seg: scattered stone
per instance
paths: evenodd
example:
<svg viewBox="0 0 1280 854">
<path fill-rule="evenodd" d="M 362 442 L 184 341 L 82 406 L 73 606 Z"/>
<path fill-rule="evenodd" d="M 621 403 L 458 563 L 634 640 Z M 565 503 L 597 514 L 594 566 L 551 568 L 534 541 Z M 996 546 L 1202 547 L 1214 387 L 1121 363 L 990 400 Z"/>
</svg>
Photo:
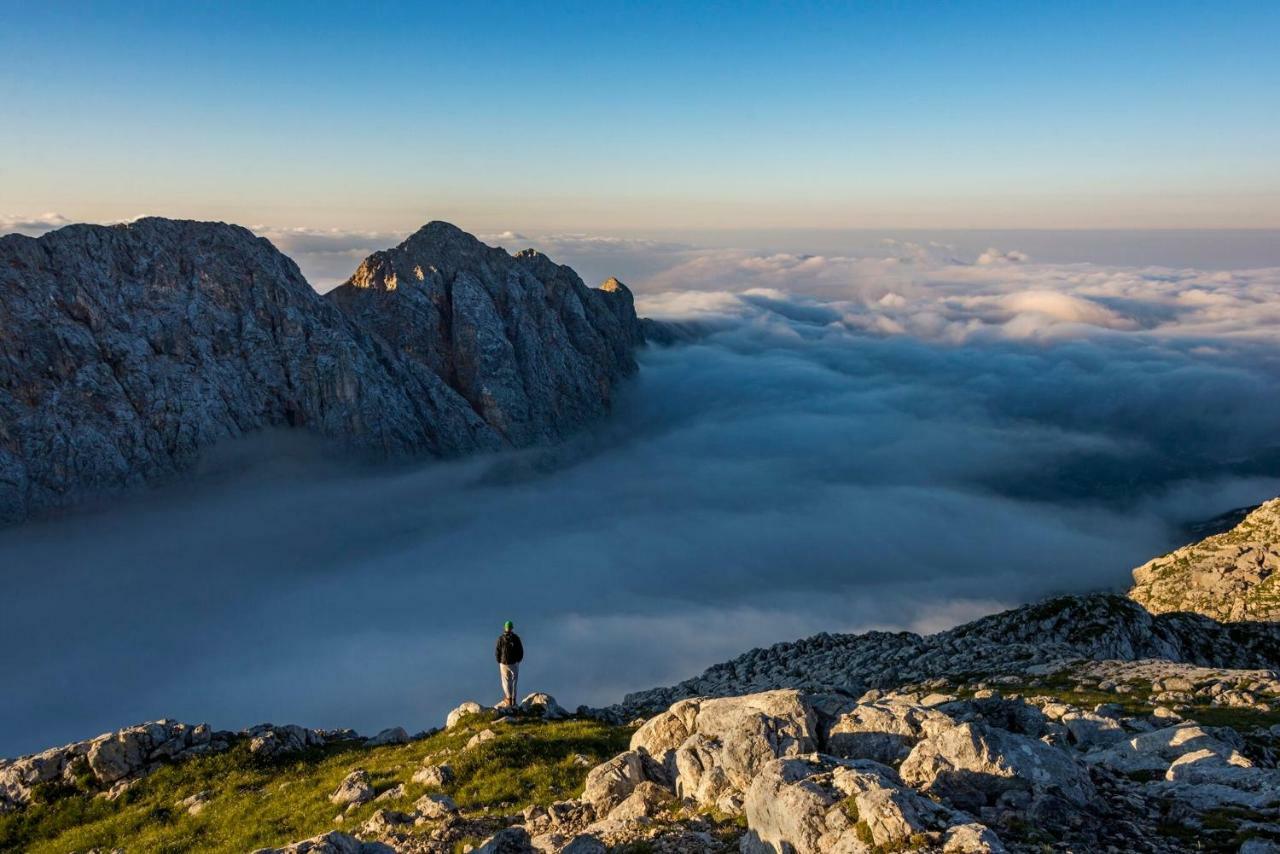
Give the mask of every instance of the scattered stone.
<svg viewBox="0 0 1280 854">
<path fill-rule="evenodd" d="M 385 809 L 379 809 L 367 820 L 361 826 L 358 832 L 361 837 L 383 837 L 414 825 L 414 817 L 402 812 Z"/>
<path fill-rule="evenodd" d="M 249 738 L 249 750 L 253 755 L 263 758 L 268 758 L 302 751 L 310 747 L 323 746 L 327 740 L 324 733 L 294 725 L 277 726 L 270 724 L 260 724 L 245 731 Z"/>
<path fill-rule="evenodd" d="M 440 794 L 425 794 L 413 804 L 415 810 L 420 817 L 430 820 L 444 819 L 458 812 L 458 808 L 455 802 L 449 796 Z"/>
<path fill-rule="evenodd" d="M 670 791 L 652 782 L 646 780 L 637 784 L 630 794 L 608 812 L 608 818 L 615 821 L 634 821 L 646 818 L 653 818 L 671 805 L 674 799 Z"/>
<path fill-rule="evenodd" d="M 529 835 L 522 827 L 514 826 L 500 831 L 491 837 L 475 850 L 472 854 L 540 854 L 532 846 Z"/>
<path fill-rule="evenodd" d="M 406 793 L 405 787 L 402 782 L 386 790 L 379 794 L 374 798 L 375 802 L 382 802 L 394 800 L 404 797 Z"/>
<path fill-rule="evenodd" d="M 341 805 L 359 805 L 374 799 L 374 790 L 370 784 L 367 772 L 362 769 L 356 769 L 349 773 L 343 780 L 335 792 L 330 795 L 330 802 Z"/>
<path fill-rule="evenodd" d="M 551 695 L 544 693 L 532 693 L 525 697 L 519 707 L 521 711 L 527 714 L 538 714 L 546 720 L 558 720 L 568 717 L 569 713 L 559 705 Z"/>
<path fill-rule="evenodd" d="M 209 790 L 202 790 L 178 802 L 178 807 L 185 810 L 191 815 L 199 815 L 204 809 L 208 803 L 212 799 L 213 793 Z"/>
<path fill-rule="evenodd" d="M 450 729 L 459 724 L 465 717 L 481 713 L 484 709 L 479 703 L 472 701 L 465 701 L 449 713 L 446 719 L 445 729 Z"/>
<path fill-rule="evenodd" d="M 424 766 L 415 772 L 411 779 L 413 783 L 418 783 L 433 787 L 444 787 L 451 783 L 454 779 L 453 769 L 448 765 L 438 764 Z"/>
<path fill-rule="evenodd" d="M 465 746 L 466 749 L 471 749 L 487 741 L 495 739 L 497 736 L 493 730 L 487 728 L 472 736 Z"/>
<path fill-rule="evenodd" d="M 608 848 L 596 837 L 589 834 L 580 834 L 572 839 L 559 850 L 559 854 L 607 854 Z"/>
</svg>

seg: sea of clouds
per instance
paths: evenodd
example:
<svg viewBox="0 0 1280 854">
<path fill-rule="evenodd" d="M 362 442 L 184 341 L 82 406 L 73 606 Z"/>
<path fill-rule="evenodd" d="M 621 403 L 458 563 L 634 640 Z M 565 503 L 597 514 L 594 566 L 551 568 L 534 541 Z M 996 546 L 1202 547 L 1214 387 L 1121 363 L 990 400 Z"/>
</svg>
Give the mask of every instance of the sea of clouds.
<svg viewBox="0 0 1280 854">
<path fill-rule="evenodd" d="M 169 716 L 234 728 L 266 720 L 324 726 L 428 728 L 463 698 L 498 699 L 491 644 L 503 619 L 514 619 L 530 653 L 521 687 L 549 691 L 567 705 L 610 703 L 628 691 L 676 681 L 748 648 L 819 632 L 892 628 L 931 631 L 1051 593 L 1125 588 L 1129 569 L 1185 539 L 1185 525 L 1280 493 L 1280 269 L 1215 270 L 1041 262 L 1014 247 L 968 250 L 937 242 L 888 240 L 855 255 L 702 247 L 668 241 L 507 233 L 485 238 L 513 249 L 531 244 L 576 266 L 613 271 L 634 286 L 641 314 L 679 324 L 680 344 L 647 348 L 611 419 L 561 447 L 389 470 L 350 468 L 296 435 L 266 436 L 213 454 L 198 478 L 126 502 L 0 533 L 6 588 L 0 615 L 0 678 L 0 756 L 61 742 L 138 720 Z M 292 237 L 314 282 L 315 255 L 368 254 L 348 240 L 297 232 Z"/>
</svg>

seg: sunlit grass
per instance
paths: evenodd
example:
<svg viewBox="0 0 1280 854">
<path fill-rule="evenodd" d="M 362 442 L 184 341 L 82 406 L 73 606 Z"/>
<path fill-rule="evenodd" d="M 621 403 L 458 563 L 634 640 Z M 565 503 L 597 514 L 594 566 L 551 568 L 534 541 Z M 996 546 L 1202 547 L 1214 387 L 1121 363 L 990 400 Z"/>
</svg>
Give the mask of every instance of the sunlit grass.
<svg viewBox="0 0 1280 854">
<path fill-rule="evenodd" d="M 368 747 L 355 743 L 312 750 L 280 761 L 261 761 L 251 756 L 243 742 L 224 754 L 193 759 L 159 769 L 112 803 L 87 793 L 77 793 L 0 817 L 0 851 L 63 852 L 120 846 L 134 852 L 243 852 L 306 838 L 330 830 L 355 828 L 382 807 L 406 809 L 430 788 L 410 782 L 413 773 L 427 761 L 449 763 L 457 778 L 443 789 L 465 810 L 500 808 L 512 812 L 534 802 L 544 804 L 579 794 L 589 767 L 625 749 L 631 730 L 588 720 L 494 724 L 483 714 L 469 719 L 456 728 L 407 745 Z M 364 768 L 378 793 L 403 782 L 406 794 L 397 800 L 365 804 L 346 815 L 340 825 L 333 820 L 342 810 L 327 798 L 354 768 Z M 213 795 L 200 814 L 191 816 L 178 802 L 205 789 Z M 488 725 L 499 736 L 468 751 L 463 748 L 471 736 Z"/>
</svg>

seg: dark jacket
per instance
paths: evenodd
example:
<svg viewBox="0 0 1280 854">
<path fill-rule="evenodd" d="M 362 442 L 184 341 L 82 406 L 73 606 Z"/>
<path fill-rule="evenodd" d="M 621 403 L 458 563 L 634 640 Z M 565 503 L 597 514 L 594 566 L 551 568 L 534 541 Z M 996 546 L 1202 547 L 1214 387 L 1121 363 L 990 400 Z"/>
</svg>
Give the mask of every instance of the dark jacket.
<svg viewBox="0 0 1280 854">
<path fill-rule="evenodd" d="M 517 664 L 523 660 L 523 648 L 519 636 L 512 631 L 505 631 L 498 638 L 495 651 L 495 656 L 498 663 L 506 665 Z"/>
</svg>

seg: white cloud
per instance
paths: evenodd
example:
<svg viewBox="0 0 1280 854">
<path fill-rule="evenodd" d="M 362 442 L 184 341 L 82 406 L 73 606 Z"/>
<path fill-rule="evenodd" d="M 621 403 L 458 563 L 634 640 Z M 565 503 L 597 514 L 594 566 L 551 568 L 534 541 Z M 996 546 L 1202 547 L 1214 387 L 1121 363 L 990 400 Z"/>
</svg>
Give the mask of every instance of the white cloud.
<svg viewBox="0 0 1280 854">
<path fill-rule="evenodd" d="M 1047 342 L 1116 334 L 1155 339 L 1220 338 L 1270 339 L 1280 321 L 1280 268 L 1220 272 L 1189 269 L 1108 267 L 1087 264 L 965 263 L 918 254 L 905 263 L 900 256 L 826 256 L 717 250 L 698 253 L 637 283 L 642 310 L 660 318 L 681 319 L 684 308 L 696 315 L 750 315 L 762 307 L 746 295 L 763 288 L 787 294 L 787 300 L 815 301 L 839 313 L 843 326 L 873 334 L 910 336 L 956 344 L 980 340 L 1038 340 Z M 719 293 L 701 309 L 688 292 Z M 736 312 L 728 299 L 735 295 L 742 304 Z"/>
<path fill-rule="evenodd" d="M 697 344 L 640 351 L 642 370 L 622 389 L 611 416 L 561 446 L 416 467 L 348 470 L 328 455 L 311 466 L 268 445 L 261 471 L 180 484 L 89 514 L 0 535 L 16 596 L 0 597 L 0 648 L 20 644 L 56 609 L 64 627 L 24 658 L 5 697 L 46 696 L 40 708 L 0 697 L 0 726 L 12 753 L 158 714 L 212 716 L 220 726 L 241 726 L 266 717 L 370 729 L 442 715 L 460 698 L 494 690 L 485 657 L 496 619 L 515 618 L 535 653 L 528 676 L 568 705 L 614 701 L 625 691 L 676 681 L 744 649 L 818 631 L 878 627 L 936 630 L 998 607 L 1057 592 L 1122 587 L 1129 568 L 1178 543 L 1178 525 L 1276 494 L 1275 425 L 1280 419 L 1280 270 L 1218 272 L 1020 262 L 979 265 L 944 248 L 893 244 L 878 256 L 670 248 L 580 236 L 561 244 L 630 277 L 646 314 L 700 320 Z M 345 278 L 363 253 L 395 244 L 394 234 L 261 228 L 309 260 L 329 259 Z M 156 655 L 139 658 L 134 635 L 114 630 L 141 585 L 156 599 L 140 625 Z M 245 655 L 280 664 L 246 676 Z M 76 583 L 47 585 L 50 565 Z M 424 601 L 451 603 L 422 621 Z M 220 578 L 192 598 L 192 579 Z M 82 703 L 85 684 L 95 685 L 95 704 Z M 428 679 L 404 680 L 426 661 Z M 132 585 L 97 583 L 127 575 Z"/>
<path fill-rule="evenodd" d="M 1004 264 L 1015 263 L 1024 263 L 1030 260 L 1027 254 L 1016 250 L 1004 251 L 994 248 L 989 248 L 979 255 L 975 264 L 982 265 Z"/>
<path fill-rule="evenodd" d="M 18 233 L 30 236 L 36 236 L 72 223 L 70 219 L 58 213 L 50 212 L 34 216 L 22 216 L 18 215 L 0 216 L 0 234 Z"/>
</svg>

